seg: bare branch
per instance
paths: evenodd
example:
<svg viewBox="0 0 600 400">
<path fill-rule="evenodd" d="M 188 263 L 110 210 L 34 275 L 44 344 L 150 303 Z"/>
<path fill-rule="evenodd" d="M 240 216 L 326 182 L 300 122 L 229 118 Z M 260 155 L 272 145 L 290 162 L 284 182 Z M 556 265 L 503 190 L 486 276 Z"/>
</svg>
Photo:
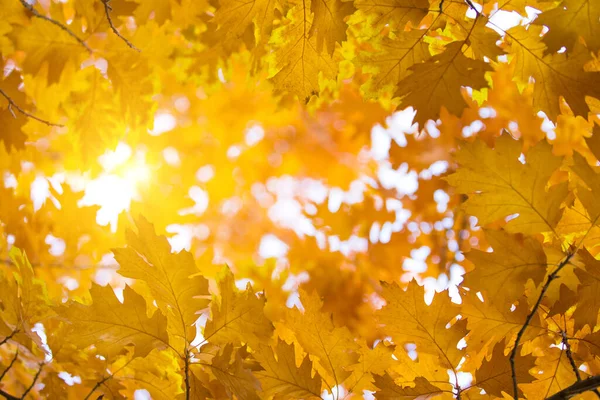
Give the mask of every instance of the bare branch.
<svg viewBox="0 0 600 400">
<path fill-rule="evenodd" d="M 566 400 L 574 396 L 587 391 L 593 390 L 600 387 L 600 376 L 596 376 L 583 380 L 579 381 L 547 398 L 546 400 Z"/>
<path fill-rule="evenodd" d="M 18 350 L 17 350 L 13 358 L 8 366 L 2 373 L 0 376 L 0 381 L 3 379 L 7 372 L 11 369 L 13 365 L 16 361 L 18 357 L 19 353 Z"/>
<path fill-rule="evenodd" d="M 185 396 L 186 400 L 189 400 L 191 391 L 190 390 L 190 379 L 189 372 L 190 374 L 189 367 L 190 357 L 188 348 L 187 350 L 186 348 L 185 355 L 185 360 L 184 358 L 185 367 L 184 372 L 185 370 Z"/>
<path fill-rule="evenodd" d="M 120 38 L 131 48 L 136 51 L 141 52 L 141 50 L 134 45 L 119 32 L 114 25 L 110 14 L 110 11 L 112 11 L 112 7 L 109 5 L 110 0 L 101 0 L 104 6 L 105 12 L 106 17 L 110 26 L 110 27 L 115 34 Z"/>
<path fill-rule="evenodd" d="M 20 398 L 20 399 L 24 399 L 34 386 L 41 373 L 42 370 L 45 365 L 44 363 L 41 363 L 39 369 L 34 377 L 32 382 L 31 384 L 25 391 Z"/>
<path fill-rule="evenodd" d="M 8 109 L 11 113 L 14 118 L 18 118 L 14 112 L 14 108 L 20 113 L 25 116 L 40 122 L 48 126 L 63 127 L 63 125 L 53 123 L 38 117 L 22 109 L 19 105 L 15 103 L 9 95 L 0 88 L 0 93 L 8 102 Z"/>
<path fill-rule="evenodd" d="M 581 375 L 573 357 L 572 350 L 565 330 L 561 330 L 562 344 L 564 345 L 567 357 L 578 382 L 582 381 Z M 593 391 L 599 399 L 600 397 L 600 391 L 594 387 Z"/>
<path fill-rule="evenodd" d="M 23 6 L 28 10 L 36 17 L 44 20 L 58 27 L 72 37 L 86 49 L 89 53 L 93 53 L 92 52 L 91 48 L 81 39 L 73 32 L 66 26 L 60 22 L 44 15 L 40 13 L 35 9 L 33 5 L 28 3 L 24 0 L 19 0 Z"/>
<path fill-rule="evenodd" d="M 17 333 L 18 333 L 18 329 L 15 329 L 11 334 L 6 337 L 1 341 L 0 342 L 0 346 L 4 345 L 7 342 Z"/>
<path fill-rule="evenodd" d="M 0 395 L 5 397 L 6 399 L 7 400 L 21 400 L 21 399 L 6 392 L 1 389 L 0 390 Z"/>
<path fill-rule="evenodd" d="M 534 316 L 537 312 L 542 300 L 552 281 L 558 278 L 558 273 L 568 264 L 575 253 L 575 251 L 569 253 L 562 262 L 558 264 L 557 268 L 550 274 L 548 276 L 543 286 L 540 294 L 534 306 L 528 315 L 524 324 L 519 331 L 516 338 L 514 346 L 510 354 L 511 375 L 513 386 L 513 399 L 518 400 L 518 391 L 515 362 L 515 358 L 519 349 L 520 342 L 525 332 Z"/>
</svg>

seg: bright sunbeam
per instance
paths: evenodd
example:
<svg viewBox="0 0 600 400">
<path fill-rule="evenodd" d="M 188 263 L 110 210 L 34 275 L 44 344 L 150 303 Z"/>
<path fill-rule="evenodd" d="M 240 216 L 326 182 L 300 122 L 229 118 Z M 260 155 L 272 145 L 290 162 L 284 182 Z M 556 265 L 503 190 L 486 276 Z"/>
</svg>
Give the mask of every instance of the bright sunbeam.
<svg viewBox="0 0 600 400">
<path fill-rule="evenodd" d="M 139 189 L 148 182 L 151 176 L 151 172 L 145 161 L 145 156 L 143 152 L 133 152 L 128 145 L 120 143 L 114 151 L 108 151 L 98 158 L 105 172 L 97 178 L 90 181 L 86 184 L 84 197 L 81 205 L 96 205 L 100 206 L 96 219 L 99 225 L 110 225 L 112 230 L 116 230 L 118 218 L 120 213 L 129 209 L 132 200 L 139 200 Z"/>
</svg>

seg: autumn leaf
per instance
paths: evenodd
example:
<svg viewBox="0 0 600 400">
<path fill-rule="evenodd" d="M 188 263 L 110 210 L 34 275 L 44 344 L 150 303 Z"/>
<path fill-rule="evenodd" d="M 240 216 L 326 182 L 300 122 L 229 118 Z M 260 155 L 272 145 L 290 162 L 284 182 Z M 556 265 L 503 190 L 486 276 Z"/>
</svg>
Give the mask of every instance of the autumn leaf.
<svg viewBox="0 0 600 400">
<path fill-rule="evenodd" d="M 493 252 L 486 252 L 479 250 L 472 250 L 466 256 L 475 266 L 474 270 L 465 275 L 465 286 L 478 289 L 488 294 L 489 300 L 499 307 L 509 306 L 522 296 L 525 285 L 530 278 L 536 285 L 541 283 L 546 274 L 547 264 L 546 256 L 540 243 L 535 239 L 518 234 L 510 234 L 503 230 L 496 231 L 486 230 L 485 235 L 489 245 L 493 248 Z"/>
<path fill-rule="evenodd" d="M 440 114 L 440 108 L 443 106 L 454 114 L 460 115 L 467 104 L 462 97 L 460 87 L 467 86 L 477 90 L 488 86 L 484 77 L 485 71 L 492 71 L 488 64 L 482 61 L 468 58 L 463 54 L 462 49 L 465 44 L 464 42 L 453 42 L 447 46 L 444 52 L 431 58 L 422 64 L 416 64 L 409 68 L 413 73 L 401 80 L 398 84 L 398 88 L 395 94 L 402 97 L 402 106 L 411 106 L 417 110 L 415 121 L 423 126 L 428 119 L 437 120 Z"/>
<path fill-rule="evenodd" d="M 530 27 L 527 31 L 522 25 L 508 30 L 507 36 L 514 58 L 516 79 L 523 83 L 528 82 L 531 76 L 536 80 L 533 96 L 534 106 L 545 112 L 550 118 L 554 119 L 560 114 L 559 95 L 564 98 L 575 115 L 580 115 L 585 118 L 590 110 L 584 97 L 588 96 L 600 98 L 600 89 L 593 83 L 598 81 L 599 72 L 584 70 L 584 65 L 590 61 L 589 52 L 580 45 L 573 48 L 568 57 L 565 53 L 545 55 L 546 46 L 540 39 L 542 27 L 536 26 Z"/>
<path fill-rule="evenodd" d="M 524 163 L 520 163 L 521 146 L 519 142 L 512 139 L 507 134 L 497 139 L 495 149 L 491 149 L 479 140 L 472 143 L 465 143 L 456 154 L 456 159 L 461 167 L 458 171 L 448 177 L 448 182 L 460 192 L 470 196 L 463 206 L 468 213 L 477 217 L 482 226 L 512 216 L 504 228 L 509 232 L 519 232 L 529 234 L 540 232 L 553 232 L 562 214 L 561 205 L 567 193 L 566 184 L 558 184 L 547 189 L 548 180 L 561 163 L 561 159 L 553 156 L 550 146 L 546 143 L 540 142 L 528 152 Z"/>
<path fill-rule="evenodd" d="M 236 289 L 233 273 L 225 266 L 219 274 L 219 296 L 213 300 L 211 307 L 211 318 L 206 324 L 204 332 L 205 341 L 218 344 L 237 343 L 248 343 L 254 347 L 268 339 L 272 335 L 273 327 L 271 323 L 264 314 L 265 299 L 256 295 L 250 285 L 242 293 Z"/>
<path fill-rule="evenodd" d="M 422 400 L 433 398 L 443 393 L 443 391 L 430 383 L 424 378 L 420 377 L 416 378 L 414 387 L 410 386 L 404 387 L 397 385 L 392 377 L 386 374 L 382 376 L 378 375 L 374 375 L 375 385 L 379 388 L 376 392 L 376 399 L 395 400 L 407 399 Z"/>
<path fill-rule="evenodd" d="M 111 358 L 122 352 L 127 344 L 135 344 L 135 350 L 134 357 L 143 357 L 156 348 L 165 348 L 168 343 L 168 338 L 166 330 L 166 319 L 159 311 L 155 311 L 151 318 L 147 317 L 146 303 L 143 297 L 128 286 L 125 287 L 123 294 L 124 301 L 121 303 L 110 286 L 102 287 L 94 284 L 90 290 L 92 301 L 90 305 L 73 302 L 56 310 L 59 316 L 70 322 L 69 330 L 65 339 L 82 349 L 94 344 L 104 357 Z"/>
<path fill-rule="evenodd" d="M 586 44 L 586 47 L 592 51 L 596 51 L 600 49 L 600 26 L 596 23 L 600 18 L 600 5 L 596 2 L 585 0 L 565 0 L 558 6 L 542 13 L 534 20 L 534 24 L 549 27 L 549 32 L 544 35 L 543 40 L 547 47 L 546 53 L 555 53 L 564 46 L 568 51 L 573 49 L 579 37 L 583 38 Z"/>
<path fill-rule="evenodd" d="M 312 363 L 306 355 L 298 368 L 296 361 L 296 353 L 293 344 L 287 344 L 284 340 L 278 339 L 277 344 L 274 350 L 269 346 L 263 345 L 260 346 L 254 356 L 260 363 L 264 370 L 255 373 L 261 383 L 262 390 L 268 398 L 274 397 L 291 398 L 320 398 L 321 388 L 321 380 L 320 375 L 312 373 Z"/>
<path fill-rule="evenodd" d="M 169 244 L 164 236 L 157 236 L 152 225 L 141 216 L 136 222 L 139 234 L 127 230 L 127 240 L 130 247 L 114 250 L 115 258 L 120 264 L 119 273 L 124 276 L 142 281 L 147 284 L 159 307 L 167 317 L 169 335 L 184 340 L 187 346 L 195 336 L 195 328 L 193 324 L 198 318 L 197 313 L 206 307 L 209 301 L 206 297 L 208 293 L 208 283 L 205 278 L 201 276 L 191 254 L 185 251 L 173 254 Z"/>
<path fill-rule="evenodd" d="M 494 346 L 493 352 L 491 358 L 484 360 L 482 366 L 478 369 L 475 377 L 477 386 L 483 389 L 489 394 L 499 397 L 503 397 L 503 392 L 509 393 L 506 389 L 512 387 L 513 378 L 511 370 L 509 357 L 504 354 L 505 350 L 505 343 L 502 341 Z M 536 380 L 529 372 L 535 365 L 535 358 L 529 355 L 524 356 L 518 353 L 514 360 L 515 365 L 517 366 L 516 373 L 517 382 L 522 383 L 528 383 Z M 519 393 L 522 397 L 523 393 L 520 388 Z"/>
<path fill-rule="evenodd" d="M 244 368 L 243 362 L 238 352 L 234 352 L 232 345 L 230 344 L 224 347 L 223 351 L 213 358 L 211 369 L 216 377 L 228 390 L 229 396 L 234 395 L 241 399 L 256 400 L 260 399 L 257 392 L 260 388 L 260 384 L 257 379 L 248 369 Z"/>
<path fill-rule="evenodd" d="M 399 344 L 414 343 L 419 351 L 439 356 L 439 363 L 445 367 L 454 370 L 463 355 L 463 351 L 457 348 L 457 344 L 467 333 L 467 320 L 460 320 L 454 323 L 448 329 L 447 325 L 455 319 L 459 312 L 459 307 L 453 304 L 447 294 L 439 294 L 434 297 L 433 301 L 429 306 L 425 303 L 423 287 L 418 285 L 415 281 L 410 281 L 406 292 L 396 284 L 383 283 L 383 296 L 386 300 L 386 305 L 376 313 L 376 318 L 382 329 L 387 335 L 391 336 L 395 343 Z"/>
<path fill-rule="evenodd" d="M 321 53 L 325 43 L 328 54 L 334 54 L 336 43 L 340 43 L 346 39 L 346 32 L 347 26 L 344 21 L 348 16 L 354 13 L 355 9 L 352 1 L 334 0 L 311 0 L 311 10 L 314 14 L 312 24 L 309 33 L 310 37 L 316 35 L 317 39 L 317 52 Z"/>
</svg>

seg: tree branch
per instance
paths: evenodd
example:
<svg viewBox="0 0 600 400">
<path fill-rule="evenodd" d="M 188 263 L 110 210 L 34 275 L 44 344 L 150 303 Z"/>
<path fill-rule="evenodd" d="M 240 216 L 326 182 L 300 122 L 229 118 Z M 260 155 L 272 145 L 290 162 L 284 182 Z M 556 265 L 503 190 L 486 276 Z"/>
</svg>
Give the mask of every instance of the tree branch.
<svg viewBox="0 0 600 400">
<path fill-rule="evenodd" d="M 6 399 L 7 400 L 21 400 L 21 399 L 6 392 L 1 389 L 0 390 L 0 395 L 5 397 Z"/>
<path fill-rule="evenodd" d="M 583 393 L 587 391 L 594 390 L 600 386 L 600 376 L 596 376 L 583 380 L 579 381 L 547 398 L 546 400 L 565 400 L 570 398 L 578 394 Z"/>
<path fill-rule="evenodd" d="M 190 392 L 189 371 L 189 358 L 190 358 L 188 349 L 186 349 L 184 363 L 185 361 L 185 396 L 186 400 L 190 400 Z"/>
<path fill-rule="evenodd" d="M 7 342 L 17 333 L 18 333 L 18 329 L 15 329 L 11 334 L 6 337 L 1 341 L 0 342 L 0 346 L 4 345 Z"/>
<path fill-rule="evenodd" d="M 41 363 L 39 369 L 34 377 L 34 378 L 31 384 L 25 391 L 20 398 L 20 399 L 24 399 L 34 386 L 45 364 L 43 363 Z"/>
<path fill-rule="evenodd" d="M 16 361 L 18 357 L 19 353 L 18 350 L 17 350 L 13 358 L 8 366 L 2 373 L 0 376 L 0 381 L 3 379 L 7 372 L 11 369 L 13 365 Z"/>
<path fill-rule="evenodd" d="M 134 45 L 119 32 L 114 25 L 110 14 L 110 11 L 112 11 L 112 7 L 109 5 L 110 0 L 101 0 L 104 6 L 105 12 L 106 17 L 110 27 L 115 34 L 120 38 L 131 48 L 136 51 L 141 52 L 141 50 Z"/>
<path fill-rule="evenodd" d="M 63 125 L 53 123 L 38 117 L 22 109 L 19 105 L 15 103 L 9 95 L 0 88 L 0 93 L 8 102 L 8 110 L 10 111 L 14 118 L 18 118 L 14 112 L 13 108 L 23 115 L 29 118 L 33 119 L 42 123 L 48 126 L 63 127 Z"/>
<path fill-rule="evenodd" d="M 519 349 L 520 342 L 526 330 L 537 311 L 545 294 L 549 287 L 552 281 L 558 278 L 558 273 L 568 264 L 575 253 L 575 251 L 573 251 L 566 256 L 566 257 L 551 274 L 549 274 L 543 286 L 540 294 L 536 302 L 531 311 L 528 315 L 524 324 L 519 331 L 516 338 L 514 346 L 510 354 L 510 358 L 509 359 L 511 367 L 511 374 L 513 386 L 513 399 L 518 400 L 518 384 L 516 375 L 515 358 Z"/>
<path fill-rule="evenodd" d="M 564 345 L 567 357 L 574 373 L 576 377 L 577 383 L 582 381 L 581 375 L 577 366 L 574 359 L 569 341 L 567 336 L 566 331 L 561 329 L 562 344 Z M 600 398 L 600 391 L 595 388 L 591 390 Z"/>
<path fill-rule="evenodd" d="M 23 6 L 28 10 L 36 17 L 44 20 L 58 27 L 72 37 L 86 49 L 89 53 L 93 53 L 92 52 L 91 48 L 81 39 L 73 32 L 66 26 L 60 22 L 44 15 L 37 11 L 32 4 L 27 3 L 25 0 L 19 0 Z"/>
</svg>

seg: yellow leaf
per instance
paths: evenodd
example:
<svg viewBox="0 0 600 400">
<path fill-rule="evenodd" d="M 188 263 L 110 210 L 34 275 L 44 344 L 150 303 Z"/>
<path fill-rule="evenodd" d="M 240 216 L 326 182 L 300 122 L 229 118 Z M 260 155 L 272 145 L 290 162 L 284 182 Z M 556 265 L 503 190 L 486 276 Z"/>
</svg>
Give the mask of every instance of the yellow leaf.
<svg viewBox="0 0 600 400">
<path fill-rule="evenodd" d="M 485 360 L 479 369 L 477 369 L 475 376 L 477 386 L 483 389 L 489 394 L 499 397 L 503 397 L 503 392 L 512 394 L 513 383 L 511 367 L 508 355 L 504 355 L 505 347 L 504 341 L 495 345 L 491 358 Z M 516 368 L 516 378 L 518 383 L 528 383 L 536 380 L 529 372 L 535 365 L 535 358 L 531 356 L 523 356 L 518 352 L 514 360 Z M 519 395 L 524 395 L 519 388 Z"/>
<path fill-rule="evenodd" d="M 377 15 L 373 25 L 381 26 L 389 24 L 394 28 L 398 28 L 399 32 L 403 30 L 407 23 L 411 22 L 413 26 L 418 26 L 421 21 L 428 13 L 430 6 L 427 0 L 356 0 L 355 3 L 356 8 L 366 14 L 372 14 Z"/>
<path fill-rule="evenodd" d="M 311 9 L 311 1 L 306 0 L 301 3 L 297 2 L 284 21 L 283 26 L 275 30 L 270 41 L 274 43 L 281 42 L 285 43 L 275 52 L 276 67 L 279 71 L 272 79 L 277 89 L 284 90 L 303 99 L 311 96 L 311 94 L 319 92 L 319 77 L 321 76 L 326 79 L 334 79 L 337 73 L 338 65 L 334 58 L 320 48 L 317 37 L 310 34 L 310 29 L 315 18 Z"/>
<path fill-rule="evenodd" d="M 74 302 L 62 307 L 57 310 L 59 315 L 67 319 L 70 324 L 65 340 L 66 340 L 82 349 L 94 344 L 98 349 L 99 353 L 107 358 L 111 358 L 123 352 L 126 345 L 135 344 L 135 350 L 134 357 L 143 357 L 156 348 L 164 348 L 168 343 L 168 336 L 166 330 L 166 319 L 159 311 L 155 311 L 151 318 L 147 317 L 146 303 L 143 297 L 132 290 L 129 286 L 125 287 L 123 294 L 124 300 L 121 304 L 110 286 L 103 287 L 93 284 L 90 292 L 92 299 L 92 304 L 86 305 Z"/>
<path fill-rule="evenodd" d="M 600 3 L 592 0 L 565 0 L 557 6 L 540 14 L 533 22 L 536 25 L 546 26 L 550 30 L 543 36 L 543 41 L 547 46 L 546 53 L 555 53 L 565 45 L 567 51 L 571 51 L 581 36 L 585 41 L 587 48 L 593 52 L 600 50 L 600 25 L 598 22 L 600 19 Z"/>
<path fill-rule="evenodd" d="M 540 38 L 542 27 L 538 26 L 530 26 L 528 30 L 522 26 L 518 26 L 507 31 L 506 39 L 510 44 L 510 52 L 514 54 L 513 63 L 515 63 L 515 77 L 523 84 L 528 83 L 532 76 L 535 80 L 533 99 L 533 105 L 546 113 L 548 117 L 555 120 L 560 113 L 560 95 L 564 98 L 575 115 L 580 115 L 586 118 L 590 109 L 584 97 L 589 96 L 600 99 L 600 86 L 596 84 L 600 78 L 600 72 L 589 72 L 584 70 L 584 65 L 591 60 L 589 53 L 582 45 L 575 46 L 569 54 L 558 54 L 544 55 L 546 47 Z"/>
<path fill-rule="evenodd" d="M 558 237 L 554 230 L 562 214 L 561 205 L 567 193 L 567 183 L 555 185 L 545 189 L 552 174 L 561 165 L 561 158 L 553 156 L 551 148 L 546 142 L 540 142 L 528 152 L 524 163 L 519 162 L 522 144 L 506 135 L 502 135 L 496 142 L 495 149 L 488 148 L 480 139 L 470 143 L 465 143 L 456 154 L 456 160 L 460 166 L 455 173 L 448 177 L 449 183 L 457 188 L 457 192 L 469 195 L 468 199 L 463 206 L 468 213 L 477 217 L 481 226 L 512 216 L 504 228 L 509 232 L 519 232 L 527 234 L 542 232 L 552 232 Z"/>
<path fill-rule="evenodd" d="M 228 267 L 224 267 L 219 275 L 219 295 L 214 298 L 211 307 L 211 318 L 206 324 L 204 332 L 205 341 L 216 344 L 224 345 L 228 343 L 247 343 L 254 348 L 270 338 L 274 329 L 271 323 L 264 314 L 265 300 L 263 296 L 257 297 L 249 284 L 246 290 L 241 292 L 237 290 L 233 275 Z"/>
<path fill-rule="evenodd" d="M 334 54 L 336 43 L 340 43 L 346 39 L 346 32 L 347 26 L 345 22 L 346 17 L 354 13 L 355 9 L 352 1 L 346 0 L 311 0 L 311 10 L 314 14 L 312 24 L 309 33 L 310 37 L 316 34 L 317 42 L 317 52 L 321 53 L 325 42 L 328 54 Z"/>
<path fill-rule="evenodd" d="M 262 344 L 253 355 L 260 363 L 264 370 L 255 372 L 255 374 L 260 381 L 263 391 L 268 398 L 276 397 L 279 398 L 321 398 L 321 377 L 316 373 L 312 375 L 312 363 L 307 355 L 304 357 L 300 366 L 298 367 L 296 361 L 296 353 L 293 344 L 288 344 L 279 338 L 275 351 L 269 346 Z"/>
<path fill-rule="evenodd" d="M 230 398 L 234 395 L 241 400 L 259 400 L 260 398 L 257 393 L 260 388 L 260 383 L 250 371 L 244 367 L 242 359 L 238 351 L 234 352 L 232 344 L 227 344 L 221 352 L 214 357 L 212 362 L 211 369 L 214 375 L 227 390 Z"/>
<path fill-rule="evenodd" d="M 126 234 L 129 247 L 113 250 L 115 258 L 120 265 L 119 273 L 123 276 L 143 281 L 147 284 L 161 311 L 167 316 L 169 336 L 185 340 L 183 346 L 189 345 L 196 335 L 196 330 L 193 324 L 198 318 L 197 313 L 206 307 L 208 303 L 208 282 L 200 273 L 191 254 L 186 251 L 171 254 L 171 247 L 165 237 L 156 235 L 153 225 L 140 216 L 136 222 L 138 229 L 138 235 L 128 229 Z"/>
<path fill-rule="evenodd" d="M 475 266 L 474 270 L 466 274 L 464 283 L 466 287 L 487 293 L 490 301 L 499 307 L 508 307 L 521 297 L 526 283 L 531 278 L 537 286 L 542 281 L 546 274 L 547 266 L 547 259 L 540 242 L 533 238 L 518 234 L 512 235 L 504 231 L 485 230 L 485 236 L 488 243 L 493 248 L 493 252 L 486 252 L 475 249 L 471 250 L 466 256 Z"/>
<path fill-rule="evenodd" d="M 383 291 L 382 295 L 386 301 L 386 305 L 375 314 L 378 324 L 382 325 L 383 332 L 392 337 L 395 344 L 415 343 L 417 347 L 417 351 L 432 354 L 438 357 L 440 365 L 446 368 L 455 370 L 460 360 L 464 355 L 464 351 L 457 348 L 457 343 L 467 335 L 467 321 L 463 319 L 456 322 L 447 329 L 447 325 L 453 321 L 460 312 L 459 306 L 452 303 L 447 293 L 435 294 L 432 304 L 426 305 L 424 297 L 424 288 L 412 280 L 405 291 L 396 284 L 382 283 Z"/>
<path fill-rule="evenodd" d="M 428 119 L 438 120 L 440 113 L 442 105 L 456 115 L 460 115 L 467 105 L 461 94 L 461 87 L 468 86 L 474 89 L 480 89 L 488 86 L 487 82 L 484 77 L 485 72 L 493 70 L 489 64 L 482 61 L 469 58 L 464 55 L 462 49 L 466 42 L 454 42 L 447 45 L 443 53 L 439 54 L 420 64 L 415 64 L 409 69 L 414 72 L 399 82 L 396 95 L 402 97 L 402 107 L 411 106 L 417 110 L 415 120 L 422 128 Z"/>
<path fill-rule="evenodd" d="M 388 400 L 425 400 L 433 398 L 442 394 L 443 391 L 430 383 L 425 378 L 417 377 L 414 381 L 414 386 L 400 386 L 396 384 L 393 378 L 390 375 L 386 374 L 382 376 L 378 375 L 374 375 L 375 384 L 378 389 L 375 395 L 375 399 Z"/>
<path fill-rule="evenodd" d="M 303 314 L 299 309 L 286 310 L 285 327 L 292 331 L 303 349 L 311 355 L 317 357 L 322 377 L 330 388 L 342 384 L 350 374 L 348 367 L 356 363 L 358 358 L 356 353 L 359 349 L 359 345 L 354 341 L 354 337 L 346 327 L 336 327 L 328 314 L 321 311 L 322 302 L 316 293 L 311 294 L 301 291 L 300 296 L 304 310 Z M 331 379 L 326 379 L 326 373 Z"/>
</svg>

